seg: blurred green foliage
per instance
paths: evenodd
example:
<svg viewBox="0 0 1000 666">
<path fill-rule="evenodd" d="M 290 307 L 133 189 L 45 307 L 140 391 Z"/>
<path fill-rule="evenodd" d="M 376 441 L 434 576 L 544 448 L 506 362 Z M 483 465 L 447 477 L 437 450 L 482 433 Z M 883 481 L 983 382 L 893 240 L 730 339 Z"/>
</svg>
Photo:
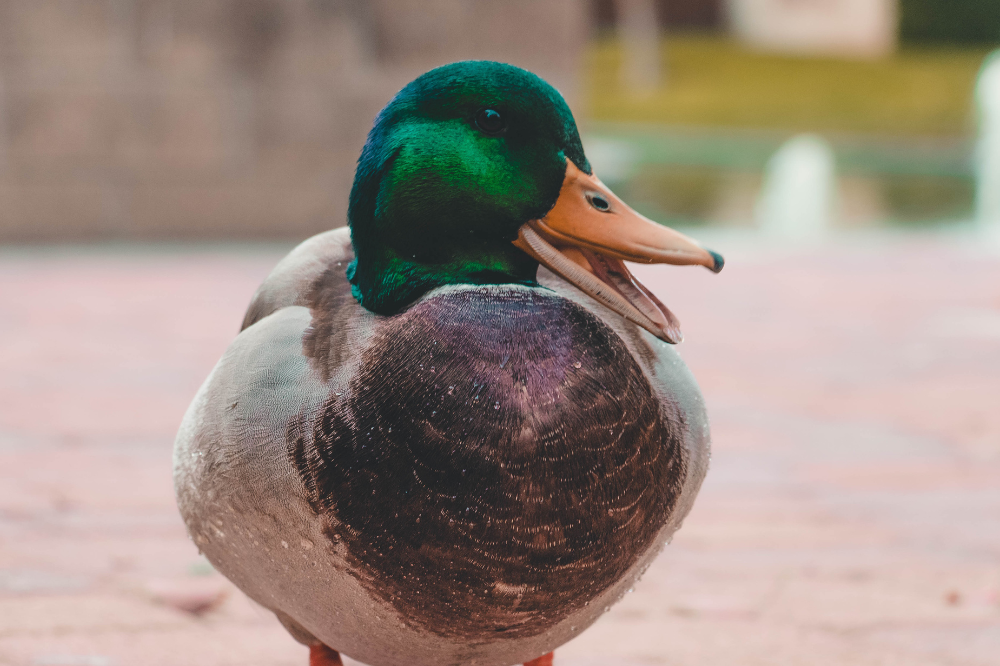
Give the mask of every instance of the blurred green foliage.
<svg viewBox="0 0 1000 666">
<path fill-rule="evenodd" d="M 620 73 L 623 57 L 622 45 L 614 36 L 595 41 L 588 56 L 585 97 L 587 118 L 598 121 L 622 121 L 680 125 L 767 128 L 786 130 L 904 135 L 959 136 L 972 134 L 975 128 L 972 98 L 976 76 L 988 47 L 908 46 L 893 56 L 873 61 L 787 56 L 758 52 L 723 36 L 673 35 L 665 40 L 662 49 L 664 83 L 656 89 L 640 92 L 628 90 Z"/>
<path fill-rule="evenodd" d="M 986 44 L 1000 45 L 1000 0 L 900 0 L 900 36 L 903 42 L 923 43 Z"/>
</svg>

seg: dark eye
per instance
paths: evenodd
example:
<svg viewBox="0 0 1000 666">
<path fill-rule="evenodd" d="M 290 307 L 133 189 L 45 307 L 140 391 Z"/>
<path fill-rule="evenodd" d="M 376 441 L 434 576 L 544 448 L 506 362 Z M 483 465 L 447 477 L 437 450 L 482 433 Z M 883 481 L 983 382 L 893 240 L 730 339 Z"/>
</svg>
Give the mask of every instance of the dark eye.
<svg viewBox="0 0 1000 666">
<path fill-rule="evenodd" d="M 606 198 L 599 194 L 595 193 L 589 193 L 586 195 L 590 204 L 599 211 L 606 212 L 610 210 L 610 204 Z"/>
<path fill-rule="evenodd" d="M 494 109 L 490 108 L 486 108 L 479 111 L 475 118 L 475 123 L 478 128 L 485 133 L 493 135 L 502 132 L 506 127 L 506 122 L 500 113 Z"/>
</svg>

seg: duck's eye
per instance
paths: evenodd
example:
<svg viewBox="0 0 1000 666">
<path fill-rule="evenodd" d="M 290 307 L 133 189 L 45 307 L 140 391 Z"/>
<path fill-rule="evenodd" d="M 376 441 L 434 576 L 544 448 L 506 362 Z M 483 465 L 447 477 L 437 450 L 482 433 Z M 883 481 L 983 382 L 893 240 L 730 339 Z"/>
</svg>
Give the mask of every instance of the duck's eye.
<svg viewBox="0 0 1000 666">
<path fill-rule="evenodd" d="M 485 133 L 490 134 L 498 134 L 506 128 L 506 122 L 500 113 L 494 109 L 490 108 L 486 108 L 479 111 L 475 118 L 476 126 Z"/>
<path fill-rule="evenodd" d="M 596 193 L 588 193 L 586 196 L 588 201 L 591 205 L 593 207 L 599 211 L 604 212 L 608 212 L 610 209 L 610 204 L 604 196 Z"/>
</svg>

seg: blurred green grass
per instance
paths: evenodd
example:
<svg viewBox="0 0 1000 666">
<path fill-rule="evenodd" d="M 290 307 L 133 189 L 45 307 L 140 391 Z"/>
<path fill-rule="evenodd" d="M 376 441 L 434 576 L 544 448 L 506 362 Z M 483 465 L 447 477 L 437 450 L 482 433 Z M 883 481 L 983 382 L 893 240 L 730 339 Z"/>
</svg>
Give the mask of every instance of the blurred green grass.
<svg viewBox="0 0 1000 666">
<path fill-rule="evenodd" d="M 724 37 L 696 35 L 670 35 L 660 48 L 665 74 L 664 85 L 640 95 L 628 90 L 619 74 L 623 58 L 622 42 L 610 36 L 595 41 L 587 57 L 585 84 L 586 117 L 594 121 L 635 122 L 659 124 L 893 135 L 944 136 L 968 136 L 976 130 L 972 98 L 976 75 L 990 48 L 945 46 L 905 47 L 891 57 L 873 61 L 783 56 L 758 52 Z"/>
</svg>

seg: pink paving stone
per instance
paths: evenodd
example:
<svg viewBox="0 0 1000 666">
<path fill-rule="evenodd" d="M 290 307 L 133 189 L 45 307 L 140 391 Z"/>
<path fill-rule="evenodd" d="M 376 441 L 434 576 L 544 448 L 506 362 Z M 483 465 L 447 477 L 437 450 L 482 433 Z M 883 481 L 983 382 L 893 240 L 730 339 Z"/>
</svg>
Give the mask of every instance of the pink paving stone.
<svg viewBox="0 0 1000 666">
<path fill-rule="evenodd" d="M 556 653 L 560 666 L 820 664 L 995 665 L 1000 647 L 1000 257 L 956 241 L 920 237 L 776 252 L 724 237 L 718 247 L 729 259 L 723 274 L 667 267 L 638 267 L 637 272 L 681 318 L 687 339 L 680 349 L 705 390 L 715 443 L 712 471 L 687 523 L 635 590 L 588 631 Z M 269 613 L 252 604 L 200 560 L 173 507 L 169 456 L 175 429 L 194 392 L 235 333 L 250 295 L 283 252 L 280 247 L 10 249 L 0 253 L 0 665 L 186 666 L 306 666 L 306 651 L 291 640 Z M 219 604 L 198 617 L 181 609 L 193 599 Z"/>
</svg>

